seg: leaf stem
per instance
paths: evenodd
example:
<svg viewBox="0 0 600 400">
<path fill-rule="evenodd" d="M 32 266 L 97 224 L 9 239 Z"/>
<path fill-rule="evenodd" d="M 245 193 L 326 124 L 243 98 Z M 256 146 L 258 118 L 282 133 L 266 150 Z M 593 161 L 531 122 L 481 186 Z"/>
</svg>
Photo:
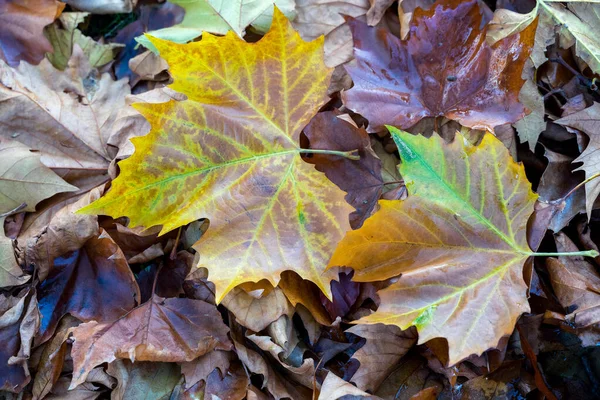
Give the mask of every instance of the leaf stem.
<svg viewBox="0 0 600 400">
<path fill-rule="evenodd" d="M 574 192 L 578 189 L 583 186 L 588 182 L 599 177 L 600 177 L 600 173 L 596 173 L 583 181 L 570 190 L 567 194 L 560 199 L 560 200 L 564 201 L 567 198 Z"/>
<path fill-rule="evenodd" d="M 533 256 L 577 256 L 596 257 L 599 255 L 598 251 L 594 250 L 585 250 L 587 251 L 567 252 L 555 252 L 557 253 L 549 252 L 534 252 L 530 254 Z"/>
<path fill-rule="evenodd" d="M 353 160 L 359 160 L 360 156 L 356 154 L 352 154 L 358 152 L 358 149 L 353 150 L 349 151 L 336 151 L 332 150 L 310 149 L 299 149 L 300 154 L 301 153 L 305 153 L 324 154 L 334 155 L 344 157 Z"/>
</svg>

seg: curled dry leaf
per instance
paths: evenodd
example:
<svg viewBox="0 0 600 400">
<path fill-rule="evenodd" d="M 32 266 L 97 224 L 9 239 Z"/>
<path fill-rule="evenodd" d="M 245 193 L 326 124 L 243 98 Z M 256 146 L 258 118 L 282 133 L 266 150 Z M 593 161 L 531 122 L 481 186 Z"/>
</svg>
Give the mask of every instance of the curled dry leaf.
<svg viewBox="0 0 600 400">
<path fill-rule="evenodd" d="M 318 400 L 336 400 L 342 398 L 348 398 L 349 395 L 352 398 L 375 400 L 381 399 L 379 397 L 371 395 L 354 386 L 350 383 L 345 381 L 329 371 L 321 386 Z"/>
<path fill-rule="evenodd" d="M 417 342 L 417 336 L 416 331 L 412 328 L 406 331 L 402 331 L 396 326 L 379 324 L 373 325 L 356 325 L 345 331 L 366 339 L 366 343 L 358 351 L 354 353 L 352 357 L 360 362 L 359 368 L 351 379 L 360 389 L 374 393 L 393 370 L 398 362 L 410 349 Z"/>
<path fill-rule="evenodd" d="M 329 266 L 348 266 L 354 269 L 354 280 L 363 282 L 387 279 L 402 274 L 399 280 L 380 292 L 381 304 L 376 313 L 360 319 L 361 323 L 379 323 L 394 324 L 405 330 L 414 324 L 419 332 L 419 344 L 438 337 L 447 338 L 450 364 L 454 364 L 474 353 L 479 354 L 497 345 L 502 336 L 510 334 L 520 313 L 529 311 L 522 271 L 525 260 L 532 254 L 526 239 L 526 225 L 536 199 L 526 178 L 523 166 L 514 162 L 501 142 L 488 132 L 479 146 L 473 146 L 458 132 L 451 143 L 445 143 L 436 133 L 430 140 L 389 127 L 403 159 L 399 169 L 406 182 L 409 195 L 404 201 L 380 201 L 381 209 L 358 230 L 349 232 L 334 253 Z M 383 222 L 389 228 L 381 229 Z"/>
<path fill-rule="evenodd" d="M 168 63 L 175 82 L 171 87 L 187 96 L 188 100 L 158 104 L 139 104 L 135 107 L 151 122 L 152 130 L 147 136 L 133 139 L 137 151 L 131 157 L 119 163 L 120 173 L 105 196 L 79 212 L 129 217 L 131 226 L 149 227 L 162 224 L 162 234 L 203 217 L 210 219 L 210 228 L 194 246 L 200 253 L 200 266 L 206 266 L 216 287 L 216 299 L 219 303 L 229 291 L 241 283 L 266 279 L 275 287 L 282 271 L 291 270 L 316 283 L 323 292 L 328 293 L 330 277 L 322 270 L 338 241 L 349 227 L 348 217 L 351 207 L 344 202 L 344 193 L 313 167 L 301 160 L 299 142 L 300 132 L 324 102 L 330 70 L 323 65 L 322 38 L 309 43 L 304 42 L 281 13 L 276 10 L 271 30 L 257 43 L 245 43 L 232 32 L 221 38 L 206 33 L 201 42 L 179 45 L 157 39 L 151 39 Z"/>
<path fill-rule="evenodd" d="M 305 387 L 291 382 L 285 377 L 281 375 L 272 367 L 271 363 L 266 360 L 257 352 L 234 340 L 234 345 L 238 356 L 241 361 L 250 372 L 254 374 L 258 374 L 263 376 L 263 383 L 261 389 L 265 389 L 277 400 L 285 398 L 289 398 L 301 400 L 306 400 L 311 399 L 311 391 Z"/>
<path fill-rule="evenodd" d="M 96 216 L 84 215 L 78 215 L 73 212 L 99 198 L 103 190 L 101 186 L 84 194 L 79 198 L 75 198 L 65 201 L 65 205 L 57 210 L 51 208 L 48 212 L 31 222 L 26 219 L 24 227 L 17 240 L 25 265 L 31 265 L 35 266 L 38 278 L 42 281 L 47 277 L 55 258 L 69 252 L 77 250 L 82 247 L 85 242 L 98 235 L 99 228 Z"/>
<path fill-rule="evenodd" d="M 326 66 L 335 67 L 352 59 L 352 35 L 343 15 L 364 19 L 366 14 L 370 7 L 370 0 L 296 0 L 297 17 L 293 21 L 294 26 L 305 40 L 313 40 L 325 34 L 325 40 L 324 49 Z"/>
<path fill-rule="evenodd" d="M 28 384 L 31 379 L 28 366 L 28 359 L 31 353 L 32 340 L 37 331 L 40 321 L 35 292 L 26 290 L 18 297 L 9 297 L 4 294 L 0 295 L 0 343 L 3 343 L 0 347 L 0 390 L 18 393 Z"/>
<path fill-rule="evenodd" d="M 35 65 L 44 58 L 45 52 L 52 52 L 52 46 L 43 34 L 44 27 L 52 23 L 61 13 L 64 8 L 65 4 L 55 0 L 43 0 L 23 1 L 1 0 L 0 5 L 0 58 L 13 67 L 18 66 L 21 59 Z"/>
<path fill-rule="evenodd" d="M 139 289 L 123 253 L 112 239 L 104 230 L 100 230 L 99 236 L 89 239 L 81 249 L 54 260 L 48 277 L 40 284 L 38 300 L 42 321 L 36 342 L 41 344 L 52 336 L 59 321 L 64 315 L 69 314 L 85 322 L 93 320 L 102 323 L 114 321 L 135 307 L 141 299 Z"/>
<path fill-rule="evenodd" d="M 526 110 L 517 100 L 523 81 L 520 76 L 533 44 L 536 24 L 532 24 L 519 34 L 507 38 L 489 47 L 485 41 L 486 28 L 480 29 L 482 14 L 476 0 L 464 2 L 454 0 L 438 2 L 428 10 L 417 9 L 414 13 L 410 31 L 407 40 L 403 41 L 387 32 L 371 27 L 355 19 L 348 21 L 354 37 L 354 51 L 356 63 L 346 67 L 354 82 L 354 88 L 342 93 L 344 104 L 369 120 L 369 132 L 382 131 L 384 123 L 404 128 L 409 128 L 423 118 L 445 116 L 471 128 L 493 131 L 494 126 L 515 122 L 524 115 Z"/>
<path fill-rule="evenodd" d="M 232 346 L 227 336 L 228 330 L 215 306 L 199 300 L 180 298 L 164 299 L 154 295 L 150 300 L 113 322 L 101 324 L 95 321 L 82 324 L 72 330 L 74 342 L 72 352 L 74 371 L 71 389 L 85 381 L 88 374 L 94 367 L 104 362 L 111 362 L 117 359 L 129 359 L 133 361 L 150 361 L 179 362 L 190 361 L 214 349 L 229 350 Z"/>
<path fill-rule="evenodd" d="M 237 322 L 253 331 L 258 332 L 266 328 L 269 324 L 278 319 L 283 315 L 293 316 L 294 310 L 281 289 L 275 288 L 267 294 L 257 298 L 253 297 L 244 290 L 238 287 L 229 292 L 225 297 L 222 302 L 225 307 L 235 315 Z"/>
</svg>

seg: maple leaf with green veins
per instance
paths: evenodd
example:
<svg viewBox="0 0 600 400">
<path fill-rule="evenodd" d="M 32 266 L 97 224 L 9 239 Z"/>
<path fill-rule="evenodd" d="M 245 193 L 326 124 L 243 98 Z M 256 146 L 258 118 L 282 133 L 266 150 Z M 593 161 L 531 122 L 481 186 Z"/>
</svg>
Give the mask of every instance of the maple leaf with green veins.
<svg viewBox="0 0 600 400">
<path fill-rule="evenodd" d="M 186 101 L 157 104 L 139 104 L 135 106 L 153 126 L 148 136 L 133 139 L 136 150 L 133 156 L 119 163 L 120 174 L 104 197 L 84 208 L 79 212 L 129 217 L 131 226 L 162 225 L 162 234 L 203 217 L 210 220 L 209 230 L 194 247 L 200 254 L 200 266 L 209 268 L 209 280 L 215 282 L 217 302 L 240 283 L 265 279 L 277 286 L 282 271 L 291 270 L 312 281 L 326 294 L 330 293 L 328 274 L 324 275 L 325 266 L 337 243 L 349 228 L 348 216 L 352 209 L 344 200 L 345 194 L 312 166 L 301 159 L 299 143 L 300 132 L 327 99 L 326 92 L 332 70 L 323 64 L 323 37 L 310 42 L 304 42 L 282 13 L 276 9 L 271 30 L 257 43 L 246 43 L 230 31 L 224 38 L 206 34 L 200 42 L 180 45 L 154 38 L 150 39 L 168 63 L 174 80 L 171 88 L 186 95 Z M 309 150 L 313 152 L 337 153 L 324 150 Z M 336 152 L 344 157 L 348 152 Z"/>
<path fill-rule="evenodd" d="M 522 268 L 528 256 L 543 254 L 532 252 L 527 244 L 526 227 L 537 196 L 532 191 L 522 165 L 515 163 L 502 143 L 491 134 L 486 134 L 479 146 L 471 145 L 459 132 L 450 144 L 436 134 L 429 139 L 388 127 L 398 147 L 402 162 L 399 168 L 410 194 L 406 200 L 380 200 L 380 209 L 357 230 L 349 232 L 339 245 L 331 259 L 330 266 L 347 266 L 354 269 L 353 280 L 362 282 L 379 281 L 401 275 L 397 282 L 379 292 L 382 303 L 375 313 L 360 319 L 358 323 L 398 325 L 402 330 L 414 325 L 418 328 L 420 344 L 437 337 L 447 338 L 449 348 L 449 360 L 451 365 L 473 354 L 479 354 L 497 345 L 501 337 L 511 333 L 520 314 L 529 310 Z M 597 252 L 581 252 L 591 256 Z"/>
</svg>

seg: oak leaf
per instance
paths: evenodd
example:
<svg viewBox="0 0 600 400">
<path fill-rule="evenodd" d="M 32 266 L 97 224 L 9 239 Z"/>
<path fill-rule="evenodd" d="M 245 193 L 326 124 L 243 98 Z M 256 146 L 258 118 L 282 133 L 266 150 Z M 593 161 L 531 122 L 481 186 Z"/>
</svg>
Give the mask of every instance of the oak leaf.
<svg viewBox="0 0 600 400">
<path fill-rule="evenodd" d="M 190 361 L 215 349 L 228 350 L 232 347 L 227 335 L 228 329 L 214 305 L 198 300 L 179 298 L 164 299 L 155 295 L 150 300 L 113 322 L 101 324 L 95 321 L 84 323 L 72 330 L 74 341 L 72 352 L 74 371 L 71 387 L 73 388 L 85 381 L 88 374 L 96 366 L 105 362 L 111 362 L 117 359 L 129 359 L 133 361 L 153 361 L 176 362 Z"/>
<path fill-rule="evenodd" d="M 517 100 L 523 81 L 520 74 L 533 46 L 536 24 L 532 24 L 519 34 L 506 38 L 490 47 L 485 41 L 486 28 L 480 29 L 483 17 L 477 1 L 441 0 L 428 10 L 415 9 L 408 38 L 403 41 L 385 31 L 369 27 L 364 23 L 352 18 L 349 22 L 354 38 L 354 51 L 356 63 L 346 67 L 354 82 L 354 88 L 342 93 L 342 98 L 346 106 L 369 120 L 369 131 L 382 131 L 384 123 L 407 129 L 423 118 L 445 116 L 458 122 L 467 127 L 492 131 L 495 126 L 515 122 L 525 114 L 526 110 Z"/>
<path fill-rule="evenodd" d="M 598 162 L 598 152 L 600 149 L 600 134 L 598 130 L 600 126 L 600 103 L 594 103 L 592 106 L 555 121 L 558 124 L 571 127 L 582 131 L 588 135 L 590 140 L 585 149 L 578 158 L 572 161 L 576 163 L 581 162 L 582 166 L 573 171 L 583 170 L 587 179 L 600 173 L 600 162 Z M 600 192 L 600 179 L 593 179 L 585 183 L 586 199 L 586 209 L 587 213 L 590 218 L 594 207 L 594 203 Z"/>
<path fill-rule="evenodd" d="M 404 201 L 380 201 L 381 208 L 358 230 L 349 232 L 339 245 L 330 262 L 330 266 L 348 266 L 354 268 L 354 281 L 376 281 L 402 275 L 397 282 L 379 292 L 382 303 L 375 313 L 358 320 L 362 323 L 387 323 L 406 329 L 413 325 L 417 327 L 420 344 L 437 337 L 448 340 L 450 364 L 454 364 L 474 353 L 479 354 L 497 345 L 502 336 L 510 334 L 520 313 L 529 311 L 522 271 L 525 260 L 532 254 L 526 239 L 526 225 L 537 196 L 532 191 L 521 164 L 515 163 L 502 143 L 491 134 L 486 134 L 479 146 L 472 146 L 459 132 L 451 143 L 445 143 L 436 133 L 430 140 L 388 127 L 398 147 L 402 160 L 400 171 L 406 182 L 409 195 Z"/>
<path fill-rule="evenodd" d="M 64 8 L 65 4 L 55 0 L 1 0 L 0 5 L 0 58 L 13 67 L 18 66 L 21 59 L 32 64 L 37 64 L 43 59 L 46 52 L 52 52 L 52 47 L 43 34 L 44 27 L 52 23 L 61 13 Z"/>
<path fill-rule="evenodd" d="M 186 101 L 157 104 L 139 104 L 135 107 L 151 122 L 152 130 L 147 136 L 131 139 L 137 149 L 131 157 L 119 163 L 121 172 L 106 195 L 79 212 L 129 217 L 131 226 L 149 227 L 162 224 L 162 234 L 200 218 L 209 218 L 210 230 L 193 246 L 201 253 L 199 266 L 206 266 L 215 285 L 217 303 L 239 283 L 266 279 L 275 287 L 282 271 L 291 270 L 312 281 L 325 293 L 329 293 L 329 278 L 323 275 L 325 265 L 336 244 L 348 228 L 348 216 L 352 208 L 344 202 L 344 193 L 300 157 L 299 137 L 301 130 L 324 102 L 330 70 L 324 66 L 322 52 L 323 38 L 307 43 L 293 30 L 283 14 L 276 10 L 271 30 L 258 42 L 250 44 L 241 40 L 232 32 L 221 38 L 206 33 L 200 42 L 180 45 L 158 39 L 151 39 L 167 62 L 175 82 L 171 87 L 187 96 Z"/>
</svg>

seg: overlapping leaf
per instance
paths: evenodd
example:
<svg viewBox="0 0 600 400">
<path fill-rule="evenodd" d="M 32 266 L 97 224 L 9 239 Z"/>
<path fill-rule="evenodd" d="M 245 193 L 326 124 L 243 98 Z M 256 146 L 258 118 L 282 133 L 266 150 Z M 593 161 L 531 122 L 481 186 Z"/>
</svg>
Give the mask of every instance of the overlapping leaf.
<svg viewBox="0 0 600 400">
<path fill-rule="evenodd" d="M 370 131 L 381 131 L 385 123 L 408 129 L 423 118 L 445 116 L 471 128 L 493 130 L 494 126 L 515 122 L 524 115 L 526 110 L 517 100 L 523 81 L 521 73 L 534 41 L 535 23 L 529 26 L 519 34 L 506 38 L 490 47 L 485 41 L 486 28 L 481 29 L 482 15 L 476 0 L 464 2 L 453 0 L 438 2 L 428 10 L 417 9 L 414 13 L 408 38 L 402 41 L 388 32 L 368 27 L 365 23 L 355 20 L 350 21 L 354 42 L 356 64 L 347 68 L 354 82 L 354 88 L 342 94 L 344 105 L 368 118 Z"/>
<path fill-rule="evenodd" d="M 21 59 L 36 65 L 42 60 L 46 52 L 52 52 L 52 47 L 43 34 L 44 27 L 52 23 L 61 13 L 65 6 L 65 4 L 55 0 L 24 1 L 2 0 L 0 4 L 0 58 L 4 60 L 10 65 L 14 67 L 18 66 Z"/>
<path fill-rule="evenodd" d="M 164 233 L 202 217 L 210 219 L 210 229 L 194 247 L 201 253 L 200 265 L 209 268 L 211 281 L 215 282 L 218 302 L 235 286 L 244 282 L 268 279 L 275 287 L 283 270 L 294 270 L 301 276 L 316 283 L 325 293 L 329 293 L 329 280 L 321 274 L 333 249 L 348 227 L 348 215 L 352 208 L 344 202 L 344 193 L 300 157 L 299 134 L 324 101 L 330 70 L 324 66 L 322 52 L 323 38 L 306 44 L 293 30 L 283 14 L 276 10 L 271 30 L 258 43 L 248 44 L 231 32 L 221 39 L 207 33 L 199 43 L 179 45 L 157 39 L 151 39 L 170 66 L 175 82 L 171 87 L 187 96 L 186 101 L 157 104 L 139 104 L 135 107 L 151 122 L 152 130 L 146 137 L 132 139 L 137 149 L 133 156 L 119 164 L 121 173 L 105 197 L 85 208 L 83 212 L 130 217 L 131 226 L 161 226 Z"/>
<path fill-rule="evenodd" d="M 473 353 L 478 354 L 497 345 L 501 337 L 512 332 L 517 316 L 529 309 L 522 272 L 523 263 L 531 253 L 526 240 L 526 224 L 536 198 L 525 176 L 523 166 L 512 161 L 505 146 L 491 134 L 486 134 L 479 146 L 470 145 L 458 132 L 453 142 L 446 143 L 436 134 L 430 140 L 391 128 L 402 158 L 400 170 L 406 182 L 409 196 L 405 201 L 380 201 L 381 209 L 358 230 L 349 232 L 337 249 L 329 265 L 352 267 L 355 271 L 354 280 L 363 281 L 382 280 L 402 274 L 398 281 L 380 292 L 382 303 L 376 313 L 361 319 L 361 323 L 382 323 L 393 324 L 405 329 L 412 325 L 418 327 L 420 344 L 437 337 L 448 339 L 450 364 L 454 364 Z"/>
</svg>

